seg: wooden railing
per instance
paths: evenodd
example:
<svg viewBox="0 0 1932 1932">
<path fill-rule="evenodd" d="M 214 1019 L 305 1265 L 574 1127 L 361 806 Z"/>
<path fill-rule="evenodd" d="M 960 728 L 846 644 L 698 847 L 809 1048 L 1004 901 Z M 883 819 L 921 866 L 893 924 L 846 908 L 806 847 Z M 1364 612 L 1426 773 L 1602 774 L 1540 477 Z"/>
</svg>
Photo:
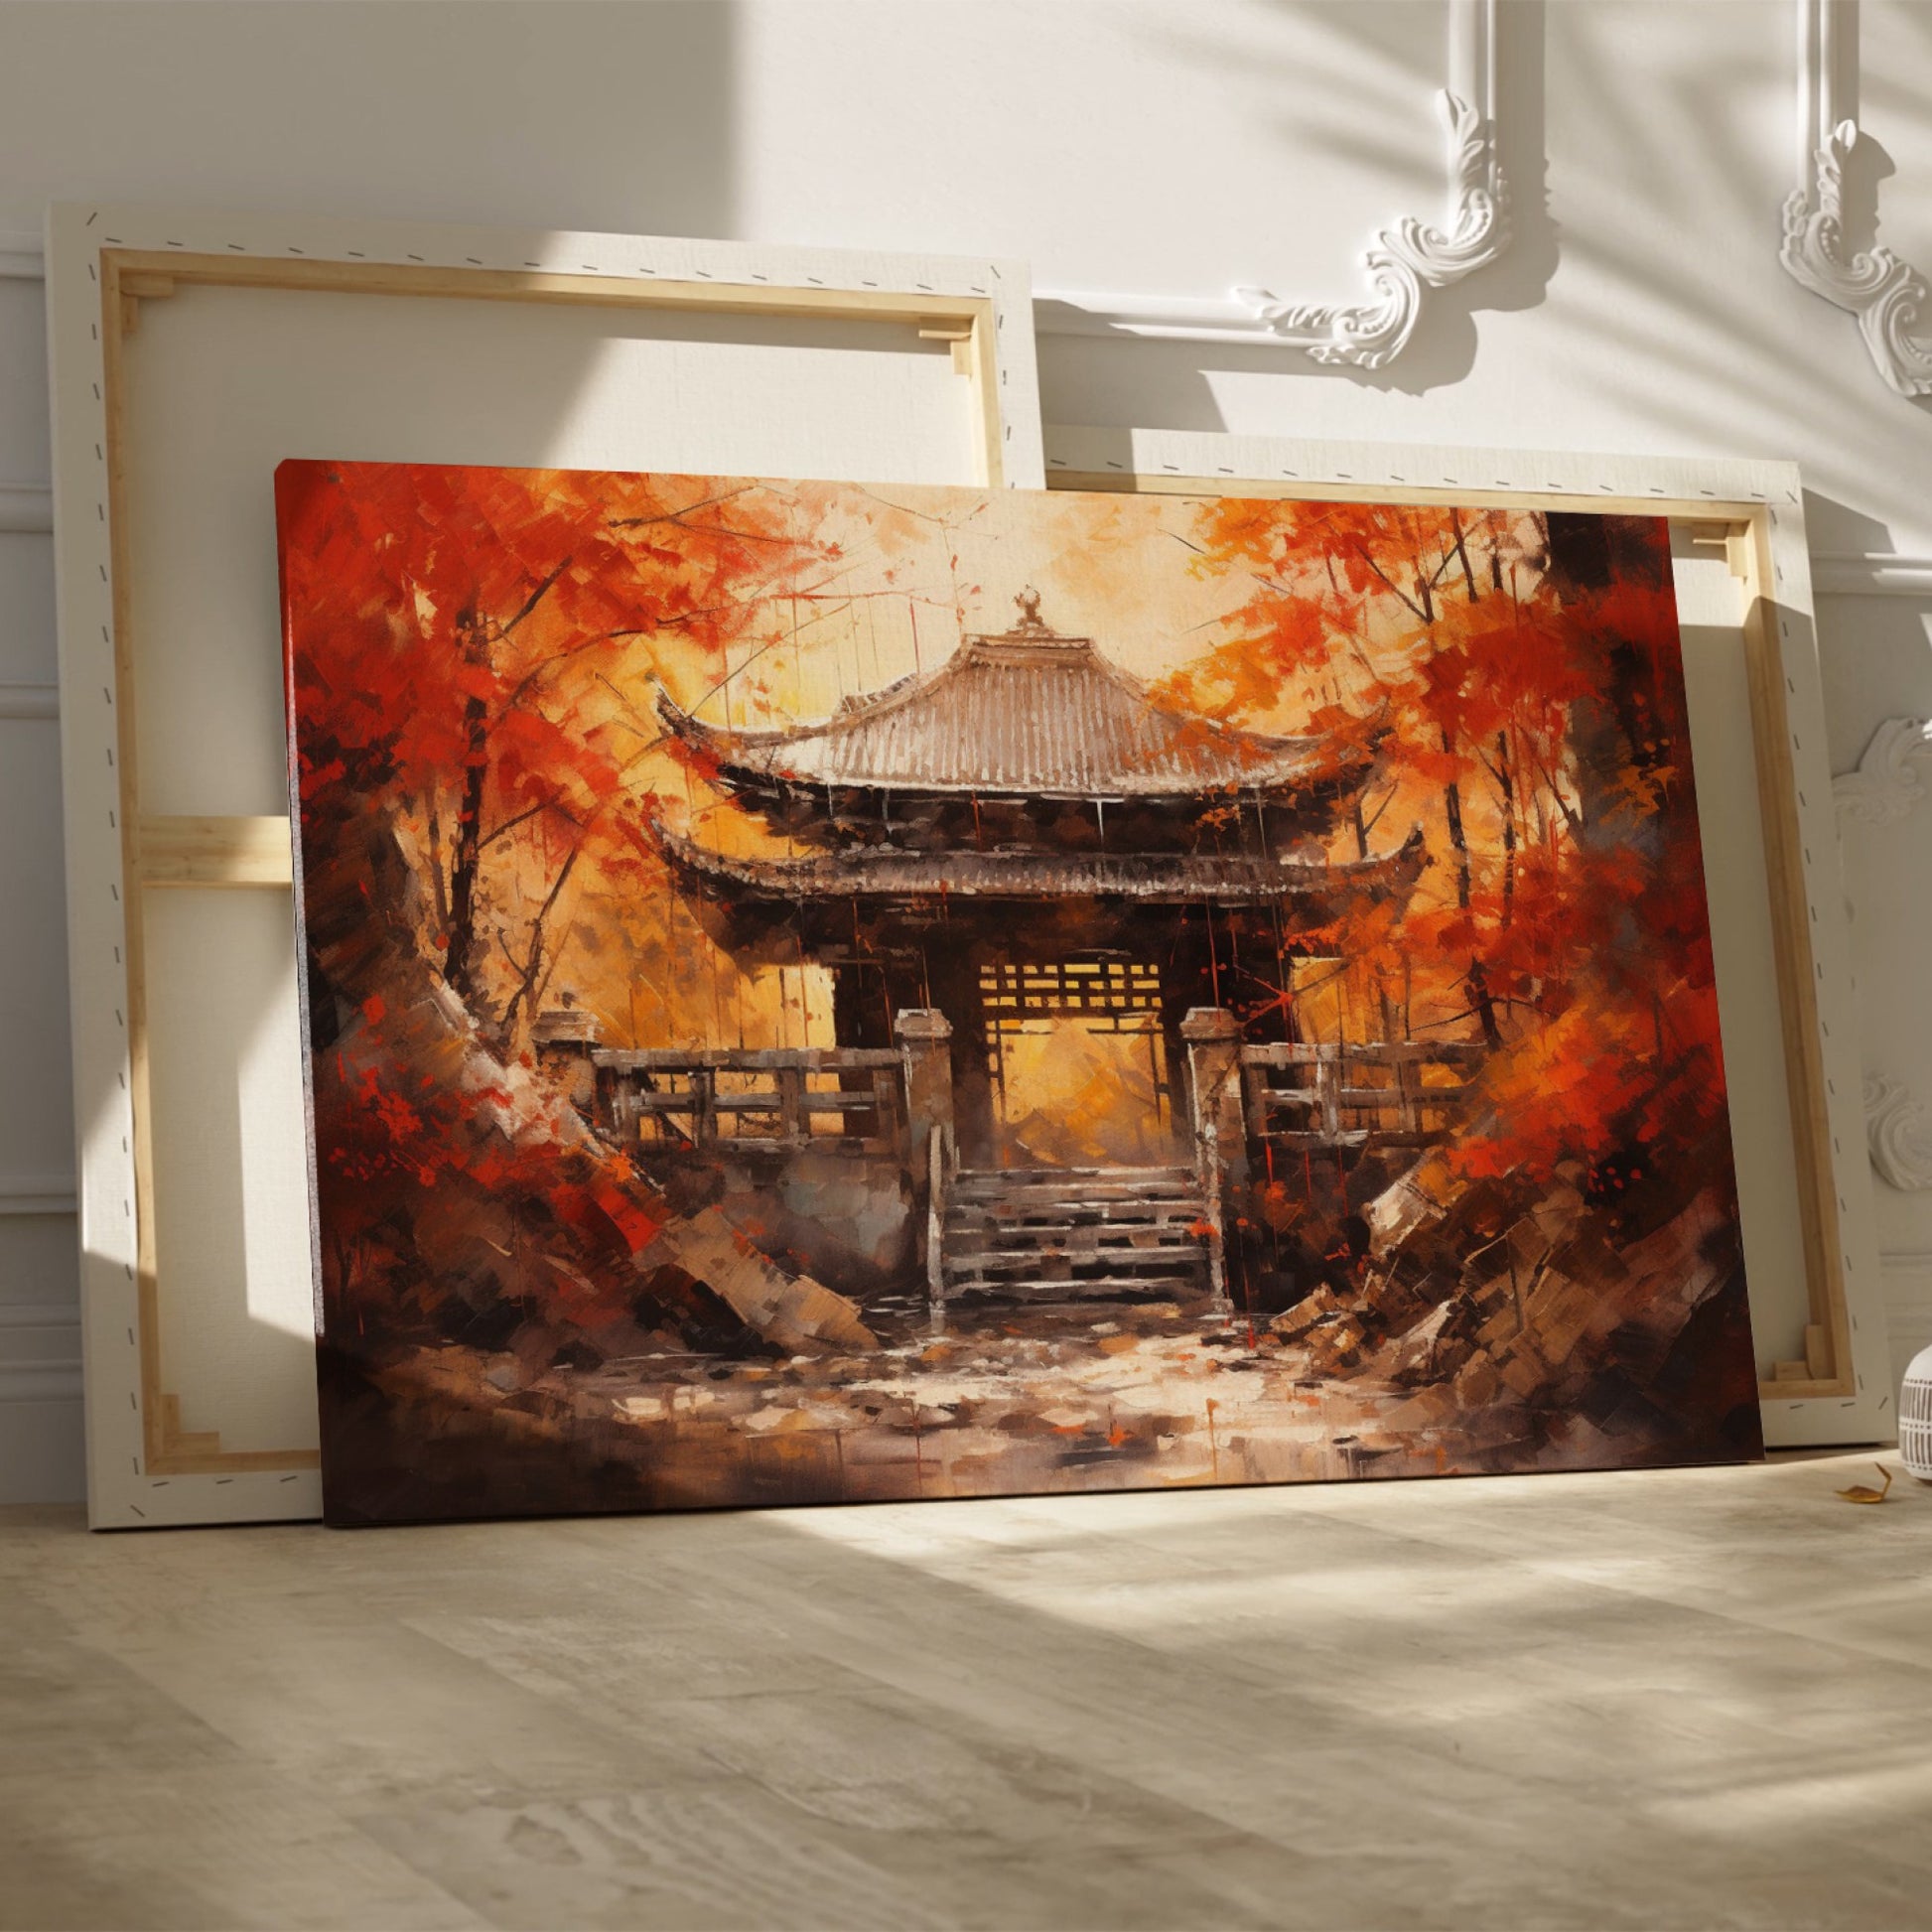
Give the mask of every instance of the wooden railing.
<svg viewBox="0 0 1932 1932">
<path fill-rule="evenodd" d="M 1402 1041 L 1369 1043 L 1245 1043 L 1239 1049 L 1244 1119 L 1250 1136 L 1282 1146 L 1301 1148 L 1422 1148 L 1446 1137 L 1472 1070 L 1483 1061 L 1487 1049 L 1475 1043 Z"/>
<path fill-rule="evenodd" d="M 814 1146 L 834 1146 L 861 1153 L 899 1156 L 903 1145 L 904 1079 L 901 1052 L 896 1048 L 764 1049 L 759 1048 L 593 1050 L 598 1123 L 618 1141 L 702 1153 L 787 1153 Z"/>
</svg>

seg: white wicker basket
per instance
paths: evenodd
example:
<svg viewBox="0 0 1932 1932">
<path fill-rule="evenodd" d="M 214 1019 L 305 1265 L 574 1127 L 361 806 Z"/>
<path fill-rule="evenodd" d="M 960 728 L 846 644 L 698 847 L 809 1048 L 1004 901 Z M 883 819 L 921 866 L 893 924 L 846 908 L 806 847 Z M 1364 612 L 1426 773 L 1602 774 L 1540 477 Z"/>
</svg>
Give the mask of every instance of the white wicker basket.
<svg viewBox="0 0 1932 1932">
<path fill-rule="evenodd" d="M 1932 1481 L 1932 1346 L 1919 1351 L 1908 1365 L 1903 1378 L 1899 1402 L 1899 1446 L 1902 1463 L 1909 1472 L 1921 1480 Z"/>
</svg>

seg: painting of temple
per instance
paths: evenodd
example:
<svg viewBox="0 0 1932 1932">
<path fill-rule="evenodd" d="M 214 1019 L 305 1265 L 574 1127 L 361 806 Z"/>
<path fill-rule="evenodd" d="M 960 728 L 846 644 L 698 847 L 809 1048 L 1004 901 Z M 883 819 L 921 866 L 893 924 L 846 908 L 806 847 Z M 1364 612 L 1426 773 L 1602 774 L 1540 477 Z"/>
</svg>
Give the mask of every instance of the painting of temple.
<svg viewBox="0 0 1932 1932">
<path fill-rule="evenodd" d="M 1185 1168 L 1187 1050 L 1225 1025 L 1256 1037 L 1288 1039 L 1292 1006 L 1265 993 L 1309 931 L 1331 928 L 1349 905 L 1403 897 L 1424 863 L 1420 832 L 1391 856 L 1330 864 L 1322 845 L 1376 767 L 1374 730 L 1276 739 L 1168 709 L 1084 638 L 1059 636 L 1040 620 L 1036 594 L 1022 593 L 1020 621 L 1000 634 L 971 636 L 939 670 L 856 699 L 830 720 L 763 734 L 719 731 L 660 699 L 667 724 L 734 797 L 806 850 L 798 857 L 732 860 L 668 831 L 659 834 L 674 877 L 721 947 L 750 962 L 801 951 L 831 969 L 837 1046 L 888 1049 L 912 1027 L 949 1045 L 931 1084 L 946 1161 L 962 1170 L 957 1185 L 1073 1209 L 1084 1173 L 1034 1165 L 1007 1074 L 1011 1050 L 1027 1019 L 1075 1020 L 1110 1031 L 1139 1080 L 1119 1084 L 1126 1138 L 1146 1155 L 1144 1179 L 1131 1168 L 1098 1171 L 1095 1186 L 1170 1188 L 1196 1226 L 1205 1211 Z M 1098 1220 L 1087 1238 L 1035 1211 L 1007 1230 L 1012 1253 L 998 1264 L 955 1239 L 934 1259 L 935 1292 L 1023 1276 L 1050 1258 L 1064 1279 L 1123 1294 L 1173 1288 L 1200 1270 L 1199 1239 L 1189 1230 L 1153 1243 L 1116 1213 Z M 1242 953 L 1277 962 L 1271 982 L 1243 981 Z"/>
<path fill-rule="evenodd" d="M 1642 519 L 295 463 L 278 476 L 307 952 L 326 1492 L 336 1520 L 919 1496 L 1703 1460 L 1757 1452 L 1754 1386 L 1666 535 Z"/>
</svg>

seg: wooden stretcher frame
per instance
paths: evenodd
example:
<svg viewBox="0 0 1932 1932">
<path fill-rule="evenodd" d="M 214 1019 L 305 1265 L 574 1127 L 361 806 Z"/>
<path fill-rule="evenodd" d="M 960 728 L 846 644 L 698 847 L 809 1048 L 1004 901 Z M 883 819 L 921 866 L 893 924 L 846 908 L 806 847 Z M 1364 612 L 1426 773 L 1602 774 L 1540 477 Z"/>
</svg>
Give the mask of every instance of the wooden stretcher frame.
<svg viewBox="0 0 1932 1932">
<path fill-rule="evenodd" d="M 1802 1360 L 1778 1361 L 1759 1389 L 1767 1440 L 1773 1447 L 1888 1441 L 1895 1426 L 1861 1091 L 1858 1031 L 1799 474 L 1795 465 L 1754 461 L 1587 455 L 1305 441 L 1190 432 L 1047 427 L 1047 483 L 1064 488 L 1634 512 L 1692 524 L 1693 541 L 1720 547 L 1746 600 L 1738 640 L 1748 679 L 1754 754 L 1809 1314 Z"/>
<path fill-rule="evenodd" d="M 900 325 L 950 345 L 953 370 L 969 383 L 978 477 L 931 480 L 1035 486 L 1041 479 L 1029 280 L 1024 266 L 1005 261 L 758 247 L 734 243 L 69 205 L 50 209 L 47 239 L 63 734 L 90 1518 L 96 1528 L 319 1515 L 319 1457 L 313 1449 L 224 1450 L 216 1431 L 186 1429 L 161 1350 L 143 914 L 146 893 L 184 887 L 289 892 L 292 868 L 287 817 L 159 816 L 144 811 L 136 750 L 137 643 L 131 621 L 125 347 L 143 308 L 187 286 L 613 307 L 708 317 L 770 317 Z"/>
</svg>

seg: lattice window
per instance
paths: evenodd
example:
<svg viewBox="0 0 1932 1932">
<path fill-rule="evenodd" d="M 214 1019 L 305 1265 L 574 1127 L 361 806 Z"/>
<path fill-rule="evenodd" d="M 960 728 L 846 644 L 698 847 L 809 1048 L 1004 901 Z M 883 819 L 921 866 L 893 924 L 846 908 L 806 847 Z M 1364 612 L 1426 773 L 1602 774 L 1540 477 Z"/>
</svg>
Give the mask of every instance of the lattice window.
<svg viewBox="0 0 1932 1932">
<path fill-rule="evenodd" d="M 1158 1014 L 1161 1004 L 1160 968 L 1152 963 L 1116 958 L 1092 958 L 1043 962 L 1003 962 L 982 966 L 980 976 L 981 1001 L 989 1022 L 995 1025 L 1017 1017 Z"/>
</svg>

